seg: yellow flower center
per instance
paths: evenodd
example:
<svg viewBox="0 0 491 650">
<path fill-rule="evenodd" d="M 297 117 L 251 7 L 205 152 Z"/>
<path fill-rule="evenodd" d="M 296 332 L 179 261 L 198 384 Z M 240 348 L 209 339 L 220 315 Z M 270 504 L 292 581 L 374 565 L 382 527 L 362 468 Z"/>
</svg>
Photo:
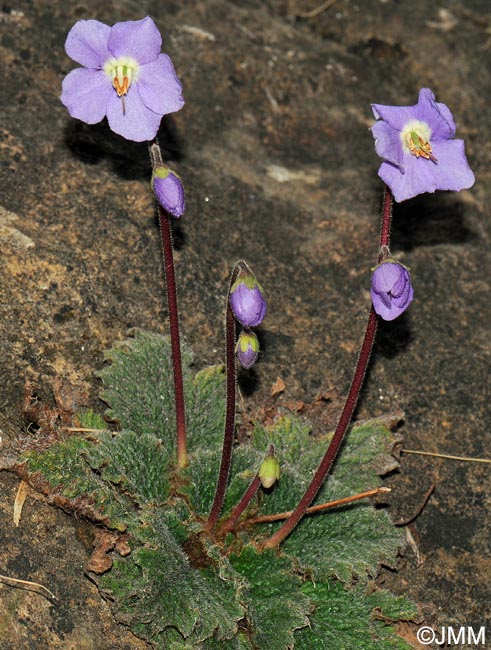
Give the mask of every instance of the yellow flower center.
<svg viewBox="0 0 491 650">
<path fill-rule="evenodd" d="M 104 65 L 104 71 L 112 81 L 112 84 L 117 93 L 118 97 L 122 97 L 126 95 L 132 83 L 137 80 L 139 68 L 138 63 L 130 57 L 119 57 L 118 59 L 114 58 L 107 61 Z"/>
<path fill-rule="evenodd" d="M 420 157 L 437 162 L 437 160 L 432 153 L 432 147 L 430 143 L 431 133 L 431 128 L 424 122 L 417 120 L 412 120 L 403 127 L 400 135 L 404 151 L 405 150 L 418 158 Z"/>
</svg>

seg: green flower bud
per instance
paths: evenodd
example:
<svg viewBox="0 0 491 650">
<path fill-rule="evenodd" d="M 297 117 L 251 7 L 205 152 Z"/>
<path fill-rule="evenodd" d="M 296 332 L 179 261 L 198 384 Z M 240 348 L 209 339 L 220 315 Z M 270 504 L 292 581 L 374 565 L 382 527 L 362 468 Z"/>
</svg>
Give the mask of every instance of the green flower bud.
<svg viewBox="0 0 491 650">
<path fill-rule="evenodd" d="M 268 455 L 262 463 L 258 475 L 262 485 L 266 489 L 271 488 L 280 477 L 280 466 L 276 458 L 272 455 Z"/>
</svg>

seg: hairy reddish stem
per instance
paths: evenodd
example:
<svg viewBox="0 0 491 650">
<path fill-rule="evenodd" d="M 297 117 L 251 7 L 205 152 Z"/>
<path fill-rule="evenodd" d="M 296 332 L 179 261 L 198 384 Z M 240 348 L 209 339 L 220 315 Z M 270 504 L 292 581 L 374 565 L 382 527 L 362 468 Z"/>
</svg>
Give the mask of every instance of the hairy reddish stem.
<svg viewBox="0 0 491 650">
<path fill-rule="evenodd" d="M 177 463 L 179 468 L 185 468 L 188 463 L 186 441 L 186 429 L 184 393 L 180 339 L 178 313 L 177 296 L 170 219 L 159 205 L 159 221 L 161 236 L 166 285 L 168 307 L 174 382 L 175 402 L 177 447 Z"/>
<path fill-rule="evenodd" d="M 214 528 L 222 510 L 232 459 L 232 451 L 235 428 L 236 394 L 236 381 L 235 348 L 236 343 L 235 332 L 235 318 L 230 305 L 230 290 L 245 263 L 237 261 L 232 272 L 227 296 L 225 329 L 226 333 L 225 363 L 226 369 L 226 409 L 222 455 L 216 489 L 213 504 L 205 528 L 210 531 Z"/>
<path fill-rule="evenodd" d="M 224 535 L 232 530 L 239 519 L 261 486 L 261 482 L 258 474 L 256 474 L 239 502 L 219 530 L 219 535 Z"/>
<path fill-rule="evenodd" d="M 176 282 L 172 238 L 172 231 L 169 216 L 159 204 L 158 209 L 162 248 L 164 272 L 168 309 L 174 384 L 175 402 L 177 449 L 177 464 L 180 469 L 187 466 L 188 462 L 186 440 L 186 429 L 185 406 L 180 339 Z M 152 165 L 152 169 L 163 164 L 159 143 L 155 140 L 149 143 L 149 152 Z"/>
<path fill-rule="evenodd" d="M 380 249 L 388 249 L 390 244 L 390 234 L 392 217 L 393 199 L 390 189 L 386 186 L 384 190 L 381 224 L 380 233 Z"/>
<path fill-rule="evenodd" d="M 304 515 L 311 502 L 315 499 L 339 451 L 358 401 L 372 350 L 377 328 L 378 318 L 372 305 L 370 311 L 362 344 L 349 391 L 340 417 L 333 436 L 323 458 L 320 463 L 311 482 L 299 503 L 287 520 L 274 534 L 263 543 L 263 548 L 270 548 L 278 546 L 292 531 Z M 390 240 L 390 230 L 392 214 L 392 196 L 390 190 L 386 186 L 384 195 L 380 234 L 380 245 L 379 262 L 383 255 L 383 251 L 388 248 Z"/>
<path fill-rule="evenodd" d="M 235 507 L 222 525 L 219 530 L 219 535 L 224 535 L 232 530 L 242 514 L 248 506 L 261 485 L 261 480 L 258 472 L 256 474 L 237 505 Z M 268 456 L 274 454 L 274 446 L 270 445 L 268 452 Z"/>
</svg>

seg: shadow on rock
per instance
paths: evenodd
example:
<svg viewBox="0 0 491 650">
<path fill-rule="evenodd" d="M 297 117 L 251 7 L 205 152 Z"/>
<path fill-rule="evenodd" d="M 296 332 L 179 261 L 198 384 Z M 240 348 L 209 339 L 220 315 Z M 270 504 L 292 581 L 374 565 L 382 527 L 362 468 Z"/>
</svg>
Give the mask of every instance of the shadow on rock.
<svg viewBox="0 0 491 650">
<path fill-rule="evenodd" d="M 75 157 L 83 163 L 95 165 L 106 159 L 110 161 L 116 174 L 124 180 L 149 180 L 150 168 L 147 142 L 138 143 L 124 139 L 111 131 L 106 121 L 91 126 L 76 120 L 70 120 L 65 127 L 64 138 L 67 147 Z M 183 146 L 172 118 L 167 117 L 162 123 L 157 136 L 161 144 L 165 161 L 179 162 L 184 158 Z"/>
</svg>

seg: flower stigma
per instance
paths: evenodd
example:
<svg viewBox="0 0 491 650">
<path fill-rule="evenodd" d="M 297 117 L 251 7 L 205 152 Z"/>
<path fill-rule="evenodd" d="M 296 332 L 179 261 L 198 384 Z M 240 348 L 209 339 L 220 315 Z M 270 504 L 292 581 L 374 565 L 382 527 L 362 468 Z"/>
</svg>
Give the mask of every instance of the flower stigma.
<svg viewBox="0 0 491 650">
<path fill-rule="evenodd" d="M 401 132 L 401 138 L 404 150 L 419 158 L 420 157 L 431 160 L 436 163 L 438 161 L 432 153 L 432 147 L 430 143 L 431 133 L 431 128 L 424 122 L 417 120 L 412 120 L 404 126 Z"/>
</svg>

